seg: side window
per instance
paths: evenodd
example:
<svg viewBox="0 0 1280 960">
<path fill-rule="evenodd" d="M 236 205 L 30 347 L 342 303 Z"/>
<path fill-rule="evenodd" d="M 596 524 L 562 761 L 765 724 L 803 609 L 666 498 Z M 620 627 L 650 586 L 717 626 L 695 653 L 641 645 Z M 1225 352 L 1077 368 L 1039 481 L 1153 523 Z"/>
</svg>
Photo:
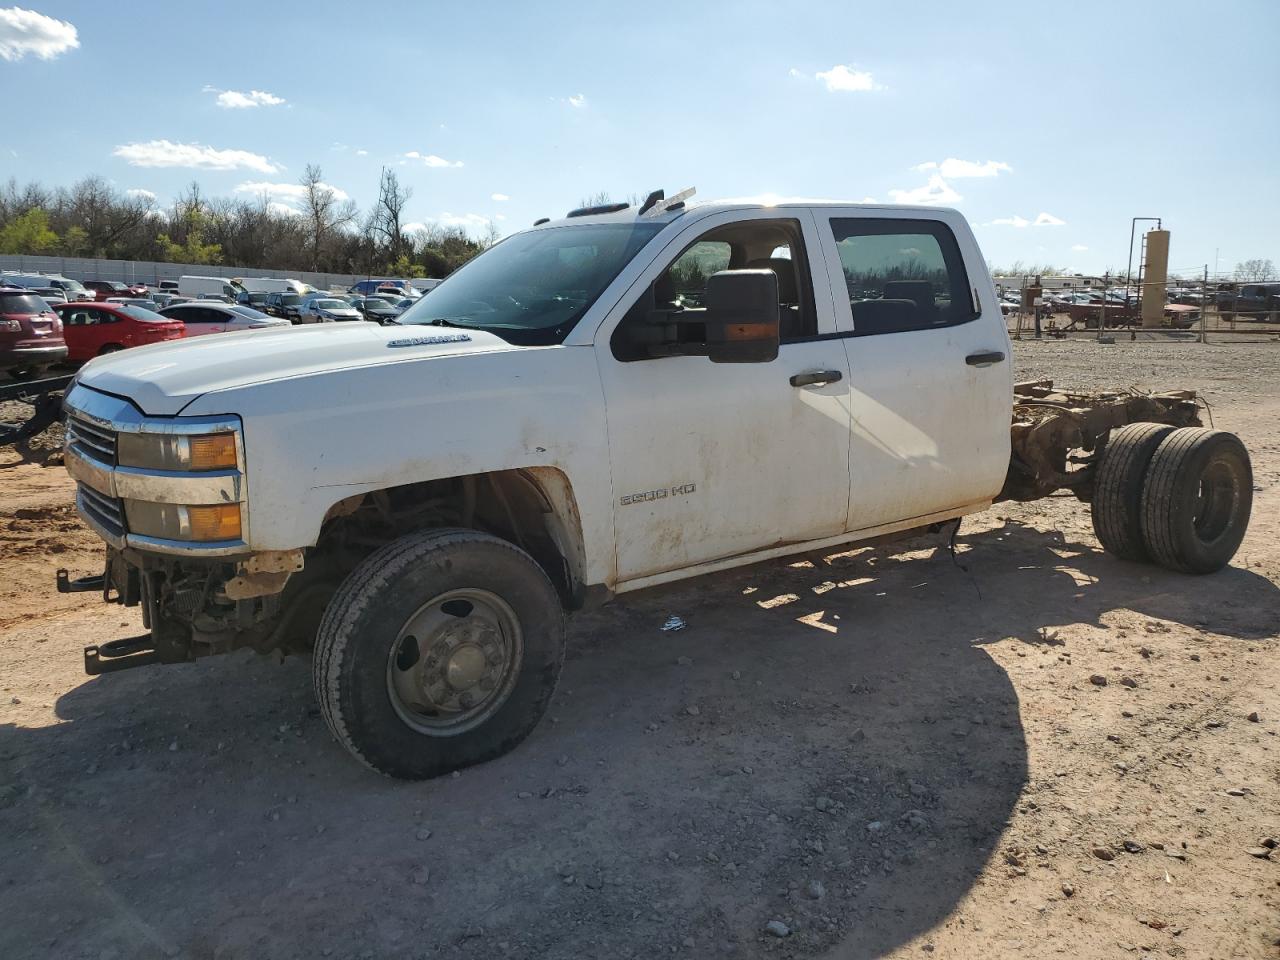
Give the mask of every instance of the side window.
<svg viewBox="0 0 1280 960">
<path fill-rule="evenodd" d="M 81 309 L 73 311 L 64 311 L 62 314 L 64 325 L 73 326 L 85 326 L 91 324 L 90 313 L 88 310 Z"/>
<path fill-rule="evenodd" d="M 201 318 L 195 315 L 199 312 L 196 309 L 188 307 L 176 307 L 165 314 L 169 317 L 183 321 L 184 323 L 199 322 Z"/>
<path fill-rule="evenodd" d="M 831 225 L 843 271 L 852 312 L 855 334 L 862 335 L 916 331 L 965 323 L 976 317 L 972 294 L 957 243 L 948 226 L 937 221 L 834 218 Z"/>
<path fill-rule="evenodd" d="M 91 322 L 99 324 L 109 324 L 119 322 L 120 317 L 106 310 L 94 310 L 95 317 Z"/>
<path fill-rule="evenodd" d="M 680 314 L 683 326 L 698 320 L 698 314 L 705 309 L 705 293 L 709 277 L 722 270 L 770 269 L 777 275 L 780 315 L 780 341 L 784 344 L 818 334 L 813 289 L 803 245 L 803 232 L 798 220 L 746 220 L 713 229 L 686 246 L 633 305 L 611 337 L 613 356 L 625 362 L 663 357 L 662 344 L 674 342 L 672 325 L 663 324 L 663 315 Z"/>
</svg>

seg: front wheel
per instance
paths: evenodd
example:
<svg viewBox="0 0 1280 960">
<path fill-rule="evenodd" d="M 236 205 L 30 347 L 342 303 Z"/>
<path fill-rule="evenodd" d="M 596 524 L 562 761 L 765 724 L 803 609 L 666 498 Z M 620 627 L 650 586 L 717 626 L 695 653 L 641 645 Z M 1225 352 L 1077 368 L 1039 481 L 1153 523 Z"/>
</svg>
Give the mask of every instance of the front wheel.
<svg viewBox="0 0 1280 960">
<path fill-rule="evenodd" d="M 350 574 L 328 606 L 318 632 L 313 661 L 313 680 L 322 711 L 333 736 L 361 761 L 378 772 L 404 779 L 426 779 L 494 758 L 510 750 L 529 734 L 546 710 L 557 683 L 565 652 L 565 621 L 559 598 L 547 575 L 528 554 L 502 539 L 472 530 L 446 529 L 409 534 L 376 551 Z"/>
</svg>

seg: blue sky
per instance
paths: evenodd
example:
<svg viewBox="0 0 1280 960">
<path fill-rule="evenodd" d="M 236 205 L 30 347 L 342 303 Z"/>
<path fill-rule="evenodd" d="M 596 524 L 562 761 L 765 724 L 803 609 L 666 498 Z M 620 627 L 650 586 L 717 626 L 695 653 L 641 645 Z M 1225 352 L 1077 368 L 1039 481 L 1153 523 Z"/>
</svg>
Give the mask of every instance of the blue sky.
<svg viewBox="0 0 1280 960">
<path fill-rule="evenodd" d="M 0 140 L 0 175 L 64 185 L 92 172 L 167 202 L 194 177 L 208 194 L 249 196 L 268 188 L 281 204 L 309 161 L 322 165 L 326 181 L 365 206 L 375 197 L 380 166 L 393 166 L 414 192 L 407 219 L 467 224 L 478 232 L 489 218 L 505 233 L 566 210 L 602 189 L 616 197 L 695 185 L 701 198 L 759 195 L 946 202 L 971 219 L 989 260 L 1049 262 L 1087 272 L 1124 264 L 1132 215 L 1162 216 L 1172 232 L 1171 268 L 1189 273 L 1258 256 L 1280 261 L 1280 2 L 1083 2 L 1050 8 L 1024 2 L 630 3 L 290 3 L 76 2 L 21 0 L 36 13 L 74 26 L 74 32 L 15 8 L 0 9 L 0 88 L 10 126 Z"/>
</svg>

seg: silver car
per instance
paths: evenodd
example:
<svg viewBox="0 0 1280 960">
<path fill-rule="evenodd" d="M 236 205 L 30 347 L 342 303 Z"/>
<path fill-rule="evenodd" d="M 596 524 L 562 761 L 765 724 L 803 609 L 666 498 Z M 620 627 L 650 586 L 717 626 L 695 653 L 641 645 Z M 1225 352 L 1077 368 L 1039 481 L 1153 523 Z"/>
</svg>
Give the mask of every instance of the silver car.
<svg viewBox="0 0 1280 960">
<path fill-rule="evenodd" d="M 304 324 L 343 321 L 355 321 L 364 319 L 361 313 L 345 301 L 332 297 L 317 297 L 306 300 L 300 307 L 300 323 Z"/>
</svg>

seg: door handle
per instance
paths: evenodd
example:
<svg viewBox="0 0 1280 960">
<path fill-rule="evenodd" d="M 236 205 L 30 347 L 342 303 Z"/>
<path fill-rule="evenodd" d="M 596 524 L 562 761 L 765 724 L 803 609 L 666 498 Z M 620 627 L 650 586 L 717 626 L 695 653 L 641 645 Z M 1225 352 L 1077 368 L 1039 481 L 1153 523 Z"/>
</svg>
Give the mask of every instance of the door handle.
<svg viewBox="0 0 1280 960">
<path fill-rule="evenodd" d="M 842 380 L 842 372 L 837 370 L 818 370 L 794 375 L 789 378 L 790 384 L 795 387 L 800 387 L 812 385 L 824 385 Z"/>
<path fill-rule="evenodd" d="M 1005 359 L 1004 353 L 1000 351 L 984 351 L 967 355 L 966 362 L 969 366 L 985 367 L 1001 362 Z"/>
</svg>

